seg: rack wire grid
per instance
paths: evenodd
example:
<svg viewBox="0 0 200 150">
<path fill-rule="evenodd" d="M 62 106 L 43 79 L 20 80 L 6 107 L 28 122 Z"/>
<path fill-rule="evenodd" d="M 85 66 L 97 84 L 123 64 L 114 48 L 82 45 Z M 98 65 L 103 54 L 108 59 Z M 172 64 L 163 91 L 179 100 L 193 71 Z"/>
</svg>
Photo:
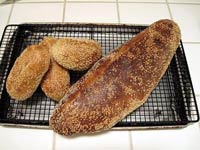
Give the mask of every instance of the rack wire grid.
<svg viewBox="0 0 200 150">
<path fill-rule="evenodd" d="M 26 47 L 33 44 L 37 44 L 46 36 L 52 36 L 57 38 L 68 37 L 72 37 L 92 39 L 100 42 L 103 50 L 102 54 L 105 55 L 107 54 L 146 28 L 147 26 L 124 25 L 104 24 L 75 24 L 77 23 L 59 24 L 30 24 L 10 25 L 6 26 L 0 44 L 0 123 L 3 124 L 19 125 L 44 126 L 48 127 L 50 115 L 56 106 L 56 102 L 45 96 L 39 87 L 32 97 L 25 101 L 17 101 L 11 98 L 6 91 L 5 85 L 6 79 L 16 59 Z M 166 72 L 157 86 L 150 95 L 147 102 L 131 113 L 114 126 L 123 128 L 130 127 L 175 126 L 185 125 L 191 122 L 197 122 L 199 119 L 199 115 L 190 76 L 182 43 L 181 41 L 180 44 Z M 87 72 L 76 72 L 70 71 L 71 80 L 71 84 L 75 83 L 83 75 Z"/>
</svg>

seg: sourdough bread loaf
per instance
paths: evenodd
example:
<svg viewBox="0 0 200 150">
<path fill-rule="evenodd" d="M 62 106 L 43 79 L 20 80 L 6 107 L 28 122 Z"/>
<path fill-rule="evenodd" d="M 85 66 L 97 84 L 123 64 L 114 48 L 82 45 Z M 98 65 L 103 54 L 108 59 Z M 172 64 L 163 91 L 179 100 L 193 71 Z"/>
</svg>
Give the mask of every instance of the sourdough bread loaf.
<svg viewBox="0 0 200 150">
<path fill-rule="evenodd" d="M 71 87 L 52 114 L 50 121 L 50 127 L 56 132 L 63 135 L 68 135 L 97 132 L 109 129 L 131 112 L 139 107 L 147 101 L 149 95 L 161 79 L 169 65 L 174 55 L 179 44 L 181 34 L 178 25 L 174 22 L 170 20 L 161 20 L 154 23 L 148 28 L 141 32 L 108 55 L 99 60 L 80 80 Z"/>
</svg>

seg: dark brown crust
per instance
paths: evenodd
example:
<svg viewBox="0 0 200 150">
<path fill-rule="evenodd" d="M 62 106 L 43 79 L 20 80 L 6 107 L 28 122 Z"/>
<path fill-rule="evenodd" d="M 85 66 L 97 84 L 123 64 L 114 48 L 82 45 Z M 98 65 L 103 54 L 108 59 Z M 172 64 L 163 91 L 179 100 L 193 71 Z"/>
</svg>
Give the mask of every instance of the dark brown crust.
<svg viewBox="0 0 200 150">
<path fill-rule="evenodd" d="M 178 46 L 180 39 L 180 30 L 177 24 L 169 20 L 161 20 L 154 23 L 148 28 L 110 54 L 98 61 L 90 70 L 87 74 L 80 79 L 77 83 L 72 86 L 53 113 L 50 120 L 50 127 L 56 132 L 60 134 L 67 135 L 82 133 L 90 133 L 109 129 L 131 112 L 143 104 L 146 100 L 165 72 Z"/>
</svg>

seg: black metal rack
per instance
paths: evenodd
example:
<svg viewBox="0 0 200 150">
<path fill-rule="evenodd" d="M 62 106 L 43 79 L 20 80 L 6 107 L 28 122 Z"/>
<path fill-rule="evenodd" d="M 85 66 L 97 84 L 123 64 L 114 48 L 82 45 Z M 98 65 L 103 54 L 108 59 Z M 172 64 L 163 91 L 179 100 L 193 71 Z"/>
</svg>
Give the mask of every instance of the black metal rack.
<svg viewBox="0 0 200 150">
<path fill-rule="evenodd" d="M 66 37 L 75 37 L 93 39 L 101 43 L 103 50 L 103 55 L 105 55 L 125 42 L 138 33 L 146 28 L 146 26 L 123 25 L 105 24 L 76 24 L 71 23 L 67 24 L 32 24 L 8 25 L 5 29 L 0 44 L 0 123 L 15 125 L 48 126 L 50 115 L 57 103 L 46 97 L 39 87 L 32 97 L 25 101 L 19 102 L 11 99 L 6 91 L 5 86 L 6 78 L 16 59 L 20 54 L 28 45 L 37 44 L 46 36 L 52 36 L 57 38 Z M 188 68 L 182 43 L 181 42 L 172 61 L 165 74 L 157 86 L 152 92 L 145 104 L 130 114 L 116 125 L 115 127 L 121 127 L 122 129 L 128 127 L 176 126 L 185 125 L 191 122 L 197 122 L 199 119 L 199 115 L 189 72 Z M 72 84 L 78 80 L 85 72 L 75 72 L 71 71 L 70 74 Z"/>
</svg>

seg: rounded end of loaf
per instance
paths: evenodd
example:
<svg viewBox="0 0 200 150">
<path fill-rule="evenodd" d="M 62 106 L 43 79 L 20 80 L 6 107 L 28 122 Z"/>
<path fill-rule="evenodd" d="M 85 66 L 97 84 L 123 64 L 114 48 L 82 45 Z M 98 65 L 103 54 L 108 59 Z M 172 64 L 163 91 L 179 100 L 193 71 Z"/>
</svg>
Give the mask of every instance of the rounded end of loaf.
<svg viewBox="0 0 200 150">
<path fill-rule="evenodd" d="M 44 39 L 38 44 L 44 46 L 45 48 L 46 46 L 46 48 L 50 54 L 50 56 L 52 52 L 51 51 L 51 47 L 56 43 L 57 39 L 54 37 L 44 37 Z"/>
<path fill-rule="evenodd" d="M 161 34 L 157 37 L 161 37 L 159 39 L 155 39 L 154 43 L 155 43 L 162 48 L 162 47 L 164 44 L 161 43 L 168 43 L 166 44 L 167 49 L 171 50 L 176 51 L 177 48 L 181 38 L 181 32 L 179 27 L 177 23 L 171 20 L 167 19 L 163 19 L 156 22 L 151 25 L 151 28 L 149 28 L 149 34 L 151 34 L 151 36 L 155 36 L 155 33 L 158 34 L 158 33 Z M 158 31 L 156 32 L 154 31 Z"/>
<path fill-rule="evenodd" d="M 60 112 L 60 106 L 61 105 L 57 106 L 50 118 L 49 123 L 49 127 L 55 132 L 59 134 L 67 136 L 72 134 L 68 133 L 68 129 L 63 127 L 65 126 L 63 125 L 62 124 L 62 123 L 60 119 L 62 117 L 63 119 L 63 114 L 61 110 Z"/>
</svg>

